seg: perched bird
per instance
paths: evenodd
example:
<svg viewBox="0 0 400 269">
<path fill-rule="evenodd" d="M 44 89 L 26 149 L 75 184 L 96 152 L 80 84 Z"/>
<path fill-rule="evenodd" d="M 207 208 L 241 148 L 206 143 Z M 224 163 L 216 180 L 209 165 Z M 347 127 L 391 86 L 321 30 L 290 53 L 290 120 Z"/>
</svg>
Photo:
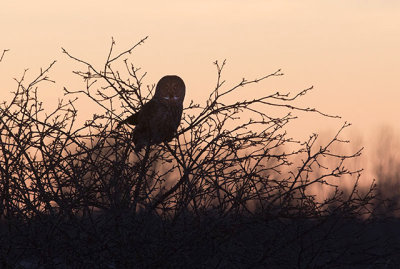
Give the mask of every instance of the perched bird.
<svg viewBox="0 0 400 269">
<path fill-rule="evenodd" d="M 144 146 L 158 144 L 162 142 L 168 142 L 172 140 L 180 123 L 183 109 L 183 102 L 185 95 L 185 85 L 183 81 L 179 76 L 173 75 L 168 75 L 161 78 L 157 84 L 153 98 L 145 104 L 142 107 L 138 112 L 124 120 L 119 125 L 126 123 L 135 125 L 132 136 L 136 151 L 140 151 Z"/>
</svg>

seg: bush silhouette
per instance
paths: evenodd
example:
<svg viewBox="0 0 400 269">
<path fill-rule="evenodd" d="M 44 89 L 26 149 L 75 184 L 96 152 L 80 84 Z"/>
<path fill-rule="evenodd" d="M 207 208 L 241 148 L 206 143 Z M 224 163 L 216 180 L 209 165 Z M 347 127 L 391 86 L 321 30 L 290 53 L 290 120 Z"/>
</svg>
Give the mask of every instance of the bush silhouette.
<svg viewBox="0 0 400 269">
<path fill-rule="evenodd" d="M 312 134 L 307 141 L 301 142 L 288 137 L 285 128 L 290 121 L 296 118 L 292 111 L 317 113 L 324 117 L 335 117 L 312 108 L 304 108 L 293 105 L 294 101 L 306 94 L 312 87 L 294 94 L 275 92 L 250 100 L 241 100 L 226 104 L 225 97 L 234 94 L 242 88 L 281 75 L 280 70 L 254 80 L 242 80 L 233 87 L 225 87 L 223 72 L 226 62 L 214 62 L 217 69 L 217 82 L 204 105 L 191 102 L 186 106 L 177 135 L 171 142 L 152 146 L 136 153 L 132 140 L 132 126 L 116 127 L 120 121 L 136 111 L 151 98 L 154 87 L 143 87 L 144 73 L 124 58 L 143 42 L 145 38 L 129 49 L 114 56 L 114 39 L 105 64 L 99 69 L 62 49 L 69 58 L 82 64 L 85 69 L 73 72 L 84 80 L 85 89 L 81 90 L 64 89 L 68 100 L 60 101 L 55 111 L 45 111 L 37 95 L 40 84 L 51 81 L 48 75 L 54 63 L 42 70 L 34 80 L 27 83 L 23 77 L 19 80 L 12 101 L 0 104 L 0 155 L 2 238 L 1 260 L 3 267 L 40 268 L 54 267 L 77 268 L 196 267 L 251 267 L 308 268 L 396 263 L 393 249 L 385 250 L 384 242 L 368 231 L 370 209 L 374 199 L 374 185 L 368 190 L 360 191 L 357 185 L 362 169 L 350 170 L 345 167 L 347 163 L 361 154 L 361 149 L 351 154 L 342 154 L 335 151 L 335 145 L 349 142 L 340 138 L 342 130 L 351 124 L 345 123 L 331 140 L 323 146 L 317 146 L 318 134 Z M 98 106 L 100 112 L 81 126 L 77 124 L 77 110 L 75 103 L 78 98 L 86 98 Z M 330 189 L 328 198 L 321 200 L 308 190 L 315 185 L 322 185 Z M 339 181 L 351 177 L 357 181 L 352 190 L 345 192 L 338 187 Z M 281 116 L 273 117 L 266 112 L 271 108 L 279 109 Z M 367 252 L 372 246 L 378 246 L 379 251 Z"/>
</svg>

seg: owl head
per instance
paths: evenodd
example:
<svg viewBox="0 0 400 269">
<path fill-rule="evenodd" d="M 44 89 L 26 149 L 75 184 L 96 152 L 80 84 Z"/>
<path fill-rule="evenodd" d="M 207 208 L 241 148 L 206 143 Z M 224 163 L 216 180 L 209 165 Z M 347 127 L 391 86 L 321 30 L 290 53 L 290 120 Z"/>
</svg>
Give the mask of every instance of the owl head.
<svg viewBox="0 0 400 269">
<path fill-rule="evenodd" d="M 157 84 L 155 92 L 154 98 L 158 99 L 164 103 L 172 105 L 182 105 L 185 95 L 185 85 L 183 81 L 179 76 L 173 75 L 168 75 L 161 78 Z"/>
</svg>

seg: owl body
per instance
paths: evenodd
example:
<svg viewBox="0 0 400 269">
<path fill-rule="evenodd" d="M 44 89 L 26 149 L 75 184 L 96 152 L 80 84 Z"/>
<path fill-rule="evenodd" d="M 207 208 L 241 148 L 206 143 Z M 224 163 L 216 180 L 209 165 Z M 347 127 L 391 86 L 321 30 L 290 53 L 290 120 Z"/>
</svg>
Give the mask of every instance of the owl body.
<svg viewBox="0 0 400 269">
<path fill-rule="evenodd" d="M 175 135 L 181 119 L 183 108 L 183 102 L 185 94 L 185 85 L 183 81 L 180 77 L 173 75 L 162 77 L 156 86 L 156 90 L 153 98 L 142 107 L 139 111 L 122 122 L 132 124 L 136 126 L 132 133 L 133 141 L 135 145 L 135 149 L 138 151 L 147 145 L 152 145 L 171 141 Z"/>
</svg>

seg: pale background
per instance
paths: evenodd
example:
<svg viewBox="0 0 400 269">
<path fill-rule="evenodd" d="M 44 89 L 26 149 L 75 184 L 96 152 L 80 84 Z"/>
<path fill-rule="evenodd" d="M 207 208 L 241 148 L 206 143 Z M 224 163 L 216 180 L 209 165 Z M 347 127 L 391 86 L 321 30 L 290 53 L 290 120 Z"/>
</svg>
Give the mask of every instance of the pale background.
<svg viewBox="0 0 400 269">
<path fill-rule="evenodd" d="M 0 7 L 0 50 L 10 49 L 0 66 L 0 91 L 3 101 L 15 87 L 14 77 L 19 78 L 25 68 L 29 68 L 28 79 L 53 60 L 58 61 L 50 76 L 58 83 L 49 86 L 41 96 L 47 105 L 55 104 L 58 98 L 62 98 L 62 88 L 77 89 L 83 86 L 81 80 L 71 72 L 81 67 L 61 53 L 62 46 L 75 56 L 93 63 L 99 67 L 106 59 L 112 36 L 117 42 L 116 50 L 125 50 L 145 36 L 150 36 L 145 44 L 136 49 L 130 59 L 148 73 L 145 83 L 156 83 L 164 74 L 178 74 L 185 80 L 187 87 L 186 105 L 191 99 L 201 102 L 215 85 L 216 72 L 212 61 L 227 59 L 225 77 L 229 86 L 240 81 L 242 77 L 253 79 L 281 68 L 285 76 L 271 79 L 258 86 L 237 94 L 234 98 L 241 99 L 277 90 L 294 92 L 314 85 L 315 89 L 300 104 L 317 107 L 325 112 L 342 116 L 341 120 L 329 120 L 298 114 L 305 118 L 292 127 L 293 135 L 301 138 L 312 132 L 330 133 L 337 129 L 345 120 L 354 123 L 349 136 L 370 149 L 380 144 L 377 140 L 378 132 L 384 125 L 395 134 L 399 132 L 400 68 L 400 1 L 393 0 L 299 1 L 255 1 L 217 0 L 197 1 L 103 1 L 14 1 L 2 0 Z M 95 107 L 85 103 L 77 109 L 82 116 L 100 112 Z"/>
</svg>

